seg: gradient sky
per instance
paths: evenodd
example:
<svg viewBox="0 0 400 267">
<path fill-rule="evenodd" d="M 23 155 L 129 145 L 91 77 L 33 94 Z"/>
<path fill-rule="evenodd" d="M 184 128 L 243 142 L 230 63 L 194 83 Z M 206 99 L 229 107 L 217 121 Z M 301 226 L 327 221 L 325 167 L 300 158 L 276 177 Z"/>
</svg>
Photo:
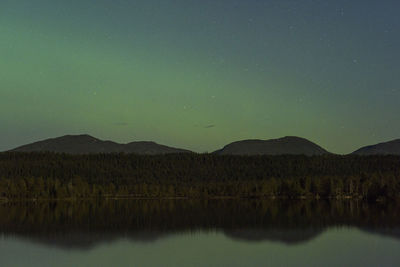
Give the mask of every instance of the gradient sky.
<svg viewBox="0 0 400 267">
<path fill-rule="evenodd" d="M 400 1 L 396 0 L 197 0 L 95 0 L 0 0 L 0 150 L 10 149 L 21 144 L 66 134 L 88 133 L 99 138 L 123 142 L 151 140 L 168 145 L 182 147 L 201 152 L 215 150 L 232 141 L 251 138 L 269 139 L 290 135 L 306 137 L 334 153 L 348 153 L 362 146 L 400 137 Z"/>
</svg>

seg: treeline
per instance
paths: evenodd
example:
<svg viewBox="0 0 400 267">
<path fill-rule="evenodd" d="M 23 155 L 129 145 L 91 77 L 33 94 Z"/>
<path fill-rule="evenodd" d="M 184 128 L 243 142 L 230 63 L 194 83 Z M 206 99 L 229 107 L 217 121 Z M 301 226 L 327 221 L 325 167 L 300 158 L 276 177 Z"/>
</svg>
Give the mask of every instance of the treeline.
<svg viewBox="0 0 400 267">
<path fill-rule="evenodd" d="M 73 155 L 46 153 L 0 153 L 0 199 L 53 199 L 76 198 L 116 197 L 139 198 L 214 198 L 219 197 L 252 198 L 343 198 L 347 197 L 371 199 L 388 198 L 396 198 L 400 196 L 400 156 L 340 156 L 330 155 L 309 157 L 305 156 L 222 156 L 210 154 L 179 154 L 152 156 L 117 154 Z"/>
</svg>

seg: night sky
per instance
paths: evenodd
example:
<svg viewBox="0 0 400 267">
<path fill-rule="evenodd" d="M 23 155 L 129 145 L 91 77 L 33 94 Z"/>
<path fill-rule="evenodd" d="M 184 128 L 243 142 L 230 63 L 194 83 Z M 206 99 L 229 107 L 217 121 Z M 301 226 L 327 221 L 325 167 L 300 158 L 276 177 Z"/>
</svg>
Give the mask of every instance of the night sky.
<svg viewBox="0 0 400 267">
<path fill-rule="evenodd" d="M 6 150 L 25 143 L 62 135 L 87 133 L 100 138 L 123 142 L 150 140 L 163 144 L 191 149 L 198 152 L 213 151 L 232 141 L 253 138 L 266 139 L 294 135 L 310 139 L 334 153 L 348 153 L 362 146 L 400 137 L 400 1 L 396 0 L 269 0 L 174 0 L 145 0 L 141 1 L 115 0 L 0 0 L 0 150 Z"/>
</svg>

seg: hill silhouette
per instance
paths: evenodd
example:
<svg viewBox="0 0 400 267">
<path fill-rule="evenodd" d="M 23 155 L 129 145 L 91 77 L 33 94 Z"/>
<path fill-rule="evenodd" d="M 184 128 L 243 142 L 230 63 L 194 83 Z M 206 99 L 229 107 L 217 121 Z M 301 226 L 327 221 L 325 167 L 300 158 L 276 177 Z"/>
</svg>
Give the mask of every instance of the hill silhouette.
<svg viewBox="0 0 400 267">
<path fill-rule="evenodd" d="M 115 142 L 102 140 L 86 134 L 80 135 L 67 135 L 55 138 L 47 139 L 18 147 L 11 150 L 13 152 L 49 152 L 73 154 L 127 153 L 131 153 L 145 155 L 170 154 L 177 153 L 194 153 L 189 150 L 162 145 L 151 141 L 139 141 L 122 144 Z M 213 152 L 213 154 L 220 155 L 303 155 L 310 156 L 332 154 L 320 146 L 304 138 L 293 136 L 287 136 L 282 138 L 265 140 L 257 139 L 252 139 L 236 141 L 224 146 L 223 148 Z M 400 138 L 392 141 L 366 146 L 359 149 L 349 155 L 400 155 Z"/>
<path fill-rule="evenodd" d="M 359 155 L 400 155 L 400 139 L 396 139 L 388 142 L 385 142 L 374 145 L 366 146 L 359 149 L 352 153 L 352 154 Z"/>
<path fill-rule="evenodd" d="M 220 155 L 281 155 L 285 154 L 298 155 L 321 155 L 330 153 L 316 144 L 306 139 L 298 137 L 290 136 L 277 139 L 263 140 L 246 140 L 234 142 L 225 146 L 225 147 L 220 150 L 213 152 Z"/>
<path fill-rule="evenodd" d="M 192 151 L 170 147 L 147 141 L 133 142 L 126 144 L 121 144 L 110 141 L 104 141 L 85 134 L 83 135 L 66 135 L 61 137 L 49 139 L 21 146 L 10 151 L 17 152 L 51 152 L 73 154 L 87 154 L 110 153 L 130 153 L 152 155 L 158 154 L 181 153 L 189 153 Z"/>
</svg>

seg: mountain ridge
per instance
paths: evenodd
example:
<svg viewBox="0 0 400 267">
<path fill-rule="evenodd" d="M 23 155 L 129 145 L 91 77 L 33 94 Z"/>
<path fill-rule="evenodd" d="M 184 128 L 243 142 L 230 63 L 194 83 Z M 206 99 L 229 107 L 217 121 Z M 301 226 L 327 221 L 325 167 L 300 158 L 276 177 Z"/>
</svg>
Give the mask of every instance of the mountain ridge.
<svg viewBox="0 0 400 267">
<path fill-rule="evenodd" d="M 7 151 L 12 152 L 49 152 L 73 154 L 88 154 L 111 153 L 132 153 L 149 155 L 177 153 L 196 153 L 186 149 L 172 147 L 160 144 L 153 141 L 136 141 L 123 144 L 108 140 L 102 140 L 87 134 L 79 134 L 77 135 L 66 135 L 58 137 L 46 139 L 17 147 Z M 316 155 L 335 154 L 326 150 L 317 144 L 305 138 L 294 136 L 287 136 L 280 138 L 263 140 L 261 139 L 248 139 L 236 141 L 228 144 L 212 153 L 218 155 L 304 155 L 311 156 Z M 346 155 L 400 155 L 400 138 L 395 140 L 362 147 Z"/>
<path fill-rule="evenodd" d="M 395 139 L 390 141 L 378 143 L 379 144 L 365 146 L 360 148 L 352 153 L 350 154 L 355 155 L 400 155 L 400 139 Z"/>
<path fill-rule="evenodd" d="M 82 134 L 80 135 L 66 135 L 59 137 L 47 139 L 24 145 L 10 150 L 12 152 L 51 152 L 73 154 L 86 154 L 109 153 L 130 153 L 154 155 L 155 154 L 186 153 L 194 153 L 184 149 L 176 148 L 158 144 L 152 141 L 139 141 L 122 144 L 107 140 L 101 140 L 87 134 Z"/>
<path fill-rule="evenodd" d="M 307 156 L 315 155 L 332 154 L 318 145 L 304 138 L 293 136 L 286 136 L 281 138 L 264 140 L 258 139 L 250 139 L 233 142 L 225 146 L 221 149 L 214 152 L 215 154 L 224 155 L 280 155 L 284 154 L 301 155 L 309 155 Z"/>
</svg>

